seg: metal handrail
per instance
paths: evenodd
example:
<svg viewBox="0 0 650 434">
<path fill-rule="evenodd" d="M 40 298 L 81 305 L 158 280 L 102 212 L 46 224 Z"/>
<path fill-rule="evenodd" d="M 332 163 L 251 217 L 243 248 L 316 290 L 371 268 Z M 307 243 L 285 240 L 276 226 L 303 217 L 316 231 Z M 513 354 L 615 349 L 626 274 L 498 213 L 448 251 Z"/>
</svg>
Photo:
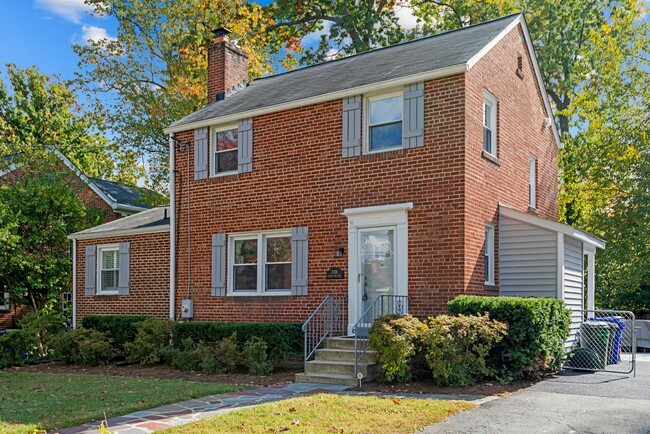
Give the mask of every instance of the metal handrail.
<svg viewBox="0 0 650 434">
<path fill-rule="evenodd" d="M 308 318 L 302 326 L 302 330 L 304 334 L 304 367 L 306 373 L 307 371 L 307 362 L 326 338 L 338 334 L 342 334 L 344 330 L 344 321 L 342 305 L 345 298 L 346 297 L 327 295 L 320 304 Z"/>
<path fill-rule="evenodd" d="M 382 316 L 390 314 L 397 314 L 402 315 L 408 313 L 408 296 L 394 295 L 379 295 L 368 307 L 352 327 L 352 331 L 355 341 L 355 360 L 354 365 L 355 375 L 358 375 L 358 366 L 360 361 L 369 349 L 368 333 L 370 327 L 376 319 Z"/>
</svg>

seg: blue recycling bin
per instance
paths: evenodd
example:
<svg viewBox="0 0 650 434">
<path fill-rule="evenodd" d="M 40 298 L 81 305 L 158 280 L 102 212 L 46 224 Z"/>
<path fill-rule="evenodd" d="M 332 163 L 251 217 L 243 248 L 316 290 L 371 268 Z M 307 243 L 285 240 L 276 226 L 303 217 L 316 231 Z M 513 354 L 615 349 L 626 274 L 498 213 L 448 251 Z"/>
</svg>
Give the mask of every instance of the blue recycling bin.
<svg viewBox="0 0 650 434">
<path fill-rule="evenodd" d="M 618 316 L 614 316 L 608 317 L 599 318 L 596 320 L 610 323 L 616 326 L 614 329 L 614 338 L 613 342 L 612 351 L 609 362 L 611 364 L 615 364 L 620 363 L 621 359 L 621 353 L 623 338 L 623 330 L 626 328 L 625 321 L 622 317 Z"/>
</svg>

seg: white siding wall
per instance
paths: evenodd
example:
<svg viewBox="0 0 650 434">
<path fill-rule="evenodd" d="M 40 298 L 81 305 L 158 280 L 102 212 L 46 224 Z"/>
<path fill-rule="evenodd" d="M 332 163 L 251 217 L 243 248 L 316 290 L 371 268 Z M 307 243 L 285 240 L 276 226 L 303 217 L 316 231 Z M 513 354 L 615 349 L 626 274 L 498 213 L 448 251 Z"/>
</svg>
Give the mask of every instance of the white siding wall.
<svg viewBox="0 0 650 434">
<path fill-rule="evenodd" d="M 583 262 L 584 258 L 582 242 L 565 235 L 564 238 L 564 296 L 566 305 L 572 312 L 572 322 L 571 326 L 572 332 L 569 341 L 572 342 L 576 331 L 578 330 L 581 322 L 581 310 L 584 309 L 584 284 L 583 280 L 584 274 L 584 266 Z"/>
<path fill-rule="evenodd" d="M 528 224 L 501 216 L 499 230 L 499 280 L 500 296 L 520 296 L 557 297 L 557 284 L 558 280 L 557 267 L 557 233 Z"/>
</svg>

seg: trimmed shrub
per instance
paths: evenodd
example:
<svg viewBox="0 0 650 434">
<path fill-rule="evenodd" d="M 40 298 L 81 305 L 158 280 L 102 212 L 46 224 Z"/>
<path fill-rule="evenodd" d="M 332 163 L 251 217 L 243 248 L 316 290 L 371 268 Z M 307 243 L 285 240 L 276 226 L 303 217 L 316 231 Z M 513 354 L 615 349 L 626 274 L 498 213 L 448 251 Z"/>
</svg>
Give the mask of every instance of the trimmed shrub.
<svg viewBox="0 0 650 434">
<path fill-rule="evenodd" d="M 177 348 L 184 339 L 189 338 L 194 342 L 218 342 L 235 334 L 237 338 L 236 342 L 239 347 L 243 347 L 246 342 L 254 338 L 258 338 L 266 342 L 268 346 L 267 350 L 268 360 L 274 363 L 279 363 L 290 357 L 301 355 L 303 351 L 304 336 L 299 323 L 241 323 L 195 322 L 193 323 L 178 323 L 173 331 L 173 345 Z"/>
<path fill-rule="evenodd" d="M 87 316 L 83 318 L 81 322 L 83 327 L 87 329 L 92 329 L 106 333 L 111 343 L 116 351 L 120 352 L 124 350 L 124 344 L 134 341 L 137 331 L 134 325 L 146 319 L 146 316 L 129 316 L 109 315 L 107 316 Z"/>
<path fill-rule="evenodd" d="M 507 381 L 528 378 L 536 378 L 548 372 L 553 372 L 559 369 L 564 357 L 564 344 L 570 333 L 570 313 L 561 300 L 550 298 L 460 296 L 449 302 L 449 309 L 452 314 L 475 315 L 483 315 L 487 313 L 491 318 L 508 324 L 508 335 L 489 353 L 490 364 L 496 368 L 500 381 Z"/>
<path fill-rule="evenodd" d="M 50 353 L 49 347 L 52 340 L 56 335 L 64 330 L 67 319 L 63 312 L 46 312 L 42 311 L 27 314 L 18 322 L 18 326 L 25 332 L 34 336 L 35 342 L 33 349 L 30 353 L 31 356 L 42 359 L 48 357 Z"/>
<path fill-rule="evenodd" d="M 200 366 L 201 371 L 207 374 L 222 374 L 235 372 L 240 358 L 240 350 L 236 342 L 236 335 L 232 335 L 231 337 L 225 338 L 216 343 L 200 343 L 194 353 L 194 357 L 200 361 Z"/>
<path fill-rule="evenodd" d="M 104 365 L 110 362 L 114 356 L 112 348 L 108 341 L 106 334 L 95 330 L 79 328 L 74 330 L 70 330 L 62 333 L 53 338 L 52 345 L 54 355 L 63 363 L 95 366 Z"/>
<path fill-rule="evenodd" d="M 413 376 L 412 368 L 414 356 L 419 353 L 421 348 L 420 339 L 427 329 L 426 325 L 411 315 L 401 316 L 393 314 L 378 318 L 371 327 L 369 337 L 369 346 L 378 353 L 378 360 L 381 364 L 383 375 L 388 382 L 406 382 L 411 380 Z"/>
<path fill-rule="evenodd" d="M 241 354 L 241 364 L 247 368 L 249 373 L 253 375 L 267 375 L 271 373 L 273 369 L 272 365 L 267 359 L 267 352 L 268 344 L 259 338 L 253 338 L 245 343 L 244 347 Z"/>
<path fill-rule="evenodd" d="M 23 365 L 25 363 L 29 353 L 37 346 L 36 336 L 28 330 L 11 330 L 0 336 L 0 369 L 11 366 Z"/>
<path fill-rule="evenodd" d="M 143 364 L 158 364 L 166 360 L 167 351 L 170 344 L 171 332 L 175 324 L 172 321 L 148 318 L 135 324 L 136 332 L 135 339 L 131 342 L 124 343 L 124 348 L 128 360 L 134 362 L 139 362 Z"/>
<path fill-rule="evenodd" d="M 501 341 L 507 332 L 507 324 L 489 319 L 489 316 L 467 316 L 463 315 L 455 316 L 441 315 L 427 320 L 428 329 L 425 333 L 423 338 L 426 354 L 426 359 L 435 382 L 443 386 L 465 386 L 475 384 L 493 375 L 494 371 L 487 363 L 486 358 L 495 345 Z"/>
</svg>

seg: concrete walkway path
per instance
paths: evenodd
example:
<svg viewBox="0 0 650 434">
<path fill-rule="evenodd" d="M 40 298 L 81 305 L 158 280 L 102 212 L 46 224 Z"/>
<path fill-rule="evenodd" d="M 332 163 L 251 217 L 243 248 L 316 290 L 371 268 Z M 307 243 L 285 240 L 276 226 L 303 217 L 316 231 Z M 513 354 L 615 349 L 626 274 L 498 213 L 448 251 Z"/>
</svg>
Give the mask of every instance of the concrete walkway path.
<svg viewBox="0 0 650 434">
<path fill-rule="evenodd" d="M 427 434 L 457 433 L 490 434 L 504 433 L 508 434 L 565 433 L 590 433 L 645 434 L 650 433 L 650 359 L 647 354 L 637 356 L 637 369 L 636 376 L 601 372 L 593 373 L 567 370 L 550 379 L 540 382 L 509 397 L 488 402 L 475 409 L 460 413 L 451 417 L 442 423 L 428 427 L 423 432 Z"/>
</svg>

